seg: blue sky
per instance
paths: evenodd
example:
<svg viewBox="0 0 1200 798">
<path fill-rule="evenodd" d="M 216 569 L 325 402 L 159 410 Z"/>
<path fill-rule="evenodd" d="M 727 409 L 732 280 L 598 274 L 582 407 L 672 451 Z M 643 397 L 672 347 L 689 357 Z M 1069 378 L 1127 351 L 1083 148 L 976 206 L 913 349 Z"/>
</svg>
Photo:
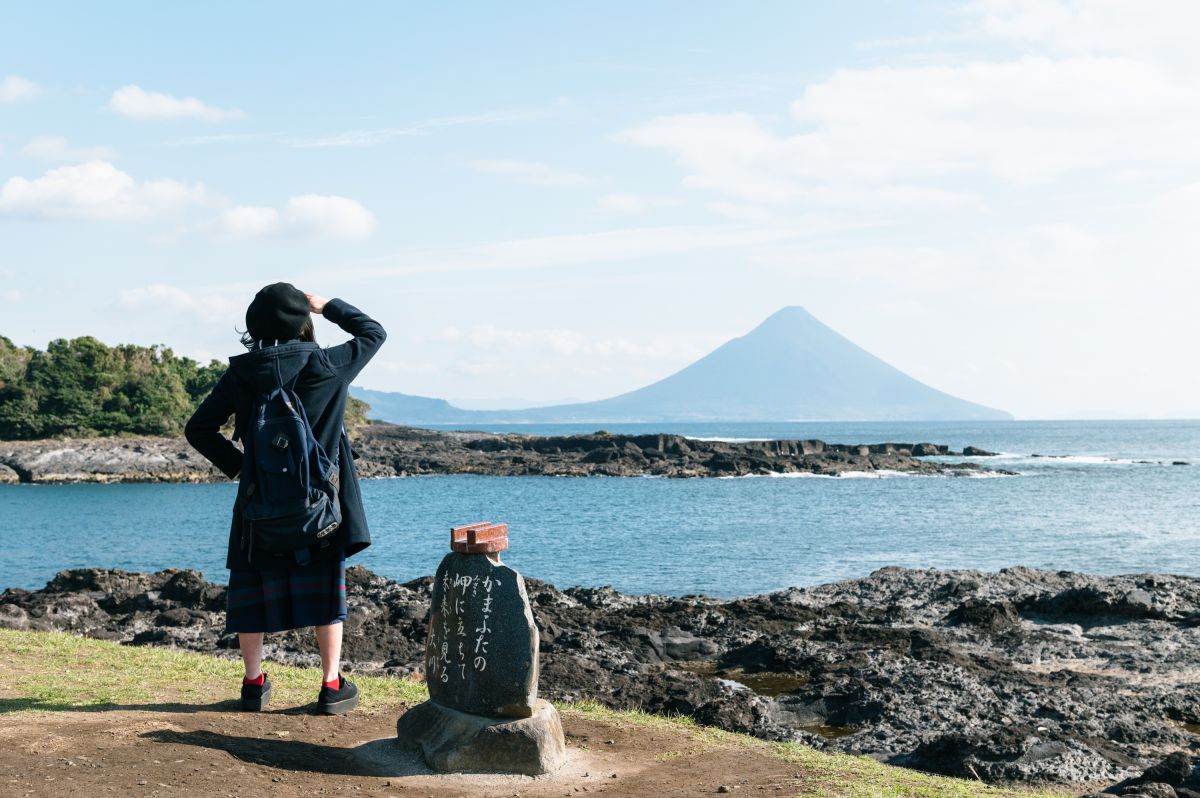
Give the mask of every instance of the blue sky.
<svg viewBox="0 0 1200 798">
<path fill-rule="evenodd" d="M 1190 40 L 1199 12 L 1191 2 L 987 0 L 983 2 L 414 4 L 124 3 L 103 8 L 51 2 L 8 6 L 0 38 L 0 333 L 26 345 L 89 333 L 109 342 L 163 343 L 197 357 L 233 355 L 245 305 L 259 286 L 279 279 L 351 301 L 384 321 L 392 337 L 360 381 L 369 387 L 444 397 L 474 407 L 601 398 L 667 375 L 786 305 L 798 304 L 871 351 L 937 388 L 1027 417 L 1200 417 L 1200 372 L 1187 366 L 1200 329 L 1194 301 L 1200 286 L 1200 61 Z"/>
</svg>

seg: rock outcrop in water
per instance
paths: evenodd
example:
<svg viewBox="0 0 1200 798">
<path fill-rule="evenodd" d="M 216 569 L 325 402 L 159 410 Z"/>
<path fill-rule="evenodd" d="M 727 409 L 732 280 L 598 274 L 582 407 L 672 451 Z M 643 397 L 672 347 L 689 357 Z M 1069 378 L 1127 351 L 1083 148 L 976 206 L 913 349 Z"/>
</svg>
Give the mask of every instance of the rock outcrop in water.
<svg viewBox="0 0 1200 798">
<path fill-rule="evenodd" d="M 986 781 L 1044 781 L 1102 786 L 1137 775 L 1170 753 L 1197 749 L 1200 714 L 1200 579 L 1150 574 L 1110 577 L 1012 567 L 997 573 L 886 568 L 857 580 L 725 601 L 699 597 L 629 596 L 607 588 L 557 588 L 527 579 L 528 593 L 541 634 L 541 692 L 552 699 L 593 698 L 610 706 L 691 715 L 701 722 L 777 740 L 799 740 L 820 748 L 868 755 L 890 763 Z M 0 596 L 0 625 L 21 629 L 55 629 L 136 644 L 168 645 L 233 654 L 237 638 L 223 633 L 224 590 L 189 570 L 136 575 L 117 571 L 63 571 L 41 591 L 8 590 Z M 398 584 L 356 567 L 349 570 L 345 655 L 359 672 L 410 674 L 421 669 L 431 578 Z M 270 635 L 267 653 L 278 662 L 312 665 L 318 661 L 310 632 Z"/>
<path fill-rule="evenodd" d="M 809 473 L 833 476 L 848 472 L 897 472 L 931 474 L 956 474 L 990 471 L 972 463 L 929 462 L 920 456 L 963 454 L 933 443 L 888 443 L 864 445 L 829 444 L 816 440 L 730 442 L 698 440 L 676 435 L 614 435 L 602 432 L 589 435 L 547 436 L 437 431 L 375 423 L 361 430 L 354 440 L 359 472 L 364 478 L 433 474 L 475 474 L 498 475 L 711 477 L 779 473 Z M 220 482 L 226 479 L 181 438 L 101 438 L 0 442 L 0 482 Z M 972 447 L 972 458 L 992 454 Z"/>
</svg>

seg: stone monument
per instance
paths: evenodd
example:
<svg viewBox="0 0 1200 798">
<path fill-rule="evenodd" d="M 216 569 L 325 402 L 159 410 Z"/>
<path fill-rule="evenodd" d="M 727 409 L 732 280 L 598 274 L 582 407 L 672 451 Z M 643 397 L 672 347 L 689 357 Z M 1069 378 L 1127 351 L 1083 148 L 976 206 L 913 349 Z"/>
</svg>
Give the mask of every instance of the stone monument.
<svg viewBox="0 0 1200 798">
<path fill-rule="evenodd" d="M 400 744 L 419 747 L 428 766 L 439 771 L 506 773 L 536 775 L 552 772 L 563 764 L 566 754 L 561 722 L 553 705 L 537 698 L 539 637 L 521 575 L 501 562 L 498 554 L 508 548 L 507 525 L 482 522 L 451 529 L 451 551 L 440 563 L 434 581 L 425 652 L 425 673 L 430 699 L 401 715 L 396 727 Z"/>
</svg>

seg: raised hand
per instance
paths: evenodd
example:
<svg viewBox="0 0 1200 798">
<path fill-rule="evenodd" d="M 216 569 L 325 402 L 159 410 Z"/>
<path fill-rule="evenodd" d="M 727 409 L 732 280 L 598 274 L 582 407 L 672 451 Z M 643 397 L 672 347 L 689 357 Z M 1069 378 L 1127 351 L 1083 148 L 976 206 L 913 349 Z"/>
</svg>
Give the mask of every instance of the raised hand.
<svg viewBox="0 0 1200 798">
<path fill-rule="evenodd" d="M 320 295 L 306 293 L 305 295 L 309 302 L 311 312 L 318 314 L 322 314 L 325 306 L 328 300 Z"/>
</svg>

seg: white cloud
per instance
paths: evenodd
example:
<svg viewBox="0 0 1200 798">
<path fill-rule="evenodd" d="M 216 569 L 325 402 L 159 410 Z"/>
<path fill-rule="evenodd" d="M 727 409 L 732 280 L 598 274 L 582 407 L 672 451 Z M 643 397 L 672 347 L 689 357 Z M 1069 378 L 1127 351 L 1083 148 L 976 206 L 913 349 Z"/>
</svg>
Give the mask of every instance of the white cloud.
<svg viewBox="0 0 1200 798">
<path fill-rule="evenodd" d="M 612 212 L 623 213 L 641 213 L 660 208 L 674 206 L 680 204 L 678 199 L 670 197 L 647 195 L 628 192 L 614 192 L 603 195 L 598 202 L 601 209 Z"/>
<path fill-rule="evenodd" d="M 222 213 L 214 225 L 214 229 L 221 234 L 236 238 L 253 237 L 278 233 L 280 228 L 280 213 L 273 208 L 261 206 L 238 206 Z"/>
<path fill-rule="evenodd" d="M 722 114 L 694 113 L 659 117 L 619 135 L 618 139 L 642 146 L 666 151 L 690 173 L 684 178 L 684 185 L 690 188 L 714 189 L 759 201 L 785 201 L 795 193 L 795 183 L 781 169 L 785 146 L 783 140 L 761 126 L 751 115 L 744 113 Z"/>
<path fill-rule="evenodd" d="M 808 86 L 792 107 L 792 130 L 775 131 L 747 113 L 662 116 L 624 132 L 619 139 L 668 153 L 685 171 L 684 186 L 755 202 L 821 201 L 814 189 L 858 192 L 867 203 L 879 185 L 908 193 L 908 201 L 945 204 L 943 181 L 967 178 L 1003 181 L 1016 186 L 1053 181 L 1075 172 L 1173 168 L 1182 162 L 1200 163 L 1200 84 L 1157 65 L 1124 58 L 1050 58 L 1033 56 L 1007 62 L 980 62 L 948 66 L 892 67 L 838 71 L 827 80 Z"/>
<path fill-rule="evenodd" d="M 65 162 L 109 161 L 115 158 L 115 153 L 111 148 L 103 146 L 85 147 L 71 147 L 65 137 L 59 136 L 38 136 L 31 141 L 20 151 L 27 157 L 50 161 Z"/>
<path fill-rule="evenodd" d="M 178 98 L 168 94 L 156 92 L 149 92 L 136 85 L 126 85 L 113 92 L 108 104 L 108 108 L 127 117 L 138 120 L 183 119 L 195 119 L 207 122 L 220 122 L 245 116 L 241 111 L 234 109 L 225 109 L 208 105 L 195 97 Z"/>
<path fill-rule="evenodd" d="M 309 194 L 289 198 L 283 213 L 283 223 L 289 229 L 307 235 L 338 238 L 365 238 L 372 233 L 376 225 L 375 215 L 358 202 L 345 197 Z"/>
<path fill-rule="evenodd" d="M 78 217 L 100 219 L 136 219 L 154 216 L 206 201 L 206 193 L 202 184 L 190 184 L 168 179 L 137 182 L 133 177 L 106 161 L 95 161 L 82 164 L 57 167 L 32 180 L 20 176 L 9 178 L 0 188 L 0 213 L 52 217 Z"/>
<path fill-rule="evenodd" d="M 32 81 L 10 74 L 0 81 L 0 104 L 10 104 L 30 99 L 40 93 L 40 87 Z"/>
<path fill-rule="evenodd" d="M 263 206 L 238 206 L 224 212 L 211 227 L 214 231 L 223 235 L 239 238 L 273 235 L 291 235 L 324 238 L 359 239 L 369 237 L 377 224 L 373 213 L 355 200 L 343 197 L 309 194 L 289 198 L 282 211 Z"/>
<path fill-rule="evenodd" d="M 1125 0 L 978 0 L 970 5 L 969 13 L 976 17 L 984 31 L 992 37 L 1043 47 L 1055 52 L 1069 54 L 1135 55 L 1140 58 L 1194 64 L 1195 31 L 1200 25 L 1200 4 L 1172 0 L 1140 0 L 1136 3 Z"/>
<path fill-rule="evenodd" d="M 223 321 L 232 319 L 236 322 L 243 320 L 246 304 L 244 298 L 237 298 L 226 292 L 209 289 L 188 289 L 161 283 L 156 283 L 140 287 L 121 289 L 118 294 L 118 303 L 122 308 L 165 312 L 173 314 L 183 314 L 205 321 Z"/>
<path fill-rule="evenodd" d="M 476 170 L 484 173 L 505 176 L 530 184 L 552 186 L 579 186 L 595 183 L 593 179 L 581 174 L 559 170 L 547 164 L 534 162 L 500 159 L 473 160 L 470 164 Z"/>
</svg>

